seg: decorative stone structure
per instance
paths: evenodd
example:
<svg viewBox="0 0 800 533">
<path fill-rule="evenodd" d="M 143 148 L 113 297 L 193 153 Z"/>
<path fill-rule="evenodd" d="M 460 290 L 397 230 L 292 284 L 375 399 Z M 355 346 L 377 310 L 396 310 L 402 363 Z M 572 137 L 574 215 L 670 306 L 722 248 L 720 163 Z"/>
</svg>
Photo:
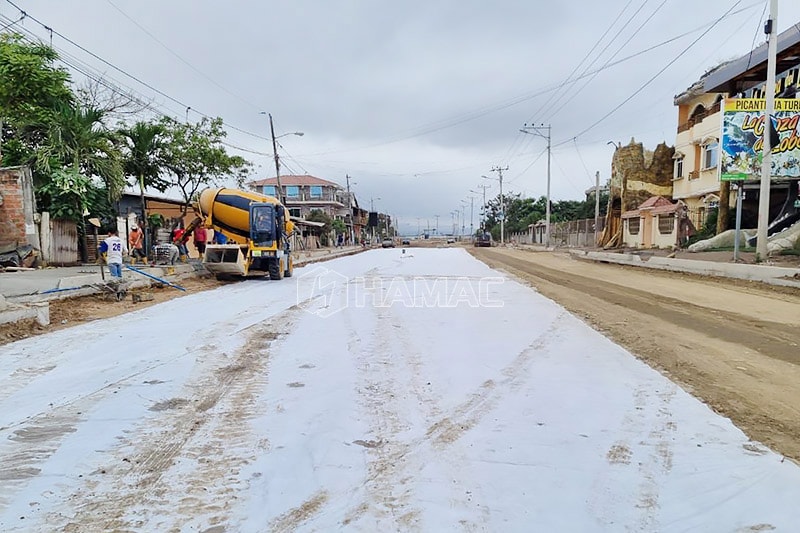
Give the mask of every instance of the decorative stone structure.
<svg viewBox="0 0 800 533">
<path fill-rule="evenodd" d="M 654 151 L 645 150 L 642 144 L 632 139 L 628 145 L 618 147 L 615 151 L 612 163 L 609 198 L 605 228 L 600 239 L 600 245 L 606 248 L 623 246 L 621 216 L 623 212 L 634 210 L 649 198 L 655 196 L 672 198 L 673 157 L 675 149 L 663 143 L 659 144 Z"/>
</svg>

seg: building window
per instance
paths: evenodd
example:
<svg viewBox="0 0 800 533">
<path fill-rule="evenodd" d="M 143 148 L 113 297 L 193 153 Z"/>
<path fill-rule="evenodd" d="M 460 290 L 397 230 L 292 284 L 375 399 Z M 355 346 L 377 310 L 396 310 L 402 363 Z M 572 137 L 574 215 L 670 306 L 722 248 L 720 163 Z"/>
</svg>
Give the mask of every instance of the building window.
<svg viewBox="0 0 800 533">
<path fill-rule="evenodd" d="M 640 230 L 640 218 L 631 218 L 627 219 L 628 221 L 628 230 L 629 234 L 634 235 L 638 235 Z"/>
<path fill-rule="evenodd" d="M 313 198 L 322 198 L 322 186 L 310 186 L 310 197 Z"/>
<path fill-rule="evenodd" d="M 299 186 L 286 186 L 286 196 L 289 198 L 298 198 L 299 196 Z"/>
<path fill-rule="evenodd" d="M 684 160 L 683 157 L 679 157 L 674 160 L 674 174 L 673 178 L 677 180 L 683 178 L 683 164 Z"/>
<path fill-rule="evenodd" d="M 300 218 L 301 216 L 301 209 L 299 208 L 289 208 L 289 211 L 290 217 Z"/>
<path fill-rule="evenodd" d="M 675 218 L 674 214 L 672 215 L 658 215 L 658 228 L 660 234 L 670 234 L 673 232 L 675 225 Z"/>
<path fill-rule="evenodd" d="M 715 139 L 703 145 L 702 156 L 702 161 L 703 165 L 702 170 L 712 169 L 717 167 L 718 159 L 719 144 Z"/>
<path fill-rule="evenodd" d="M 276 187 L 273 185 L 265 185 L 263 188 L 263 194 L 275 197 L 276 195 Z"/>
</svg>

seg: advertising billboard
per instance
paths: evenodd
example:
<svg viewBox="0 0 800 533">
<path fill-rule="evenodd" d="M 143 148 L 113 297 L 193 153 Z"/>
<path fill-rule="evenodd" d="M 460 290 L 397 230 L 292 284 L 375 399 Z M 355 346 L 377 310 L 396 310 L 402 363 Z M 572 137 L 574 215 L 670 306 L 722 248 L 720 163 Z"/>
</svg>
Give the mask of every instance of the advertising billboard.
<svg viewBox="0 0 800 533">
<path fill-rule="evenodd" d="M 765 99 L 725 99 L 724 104 L 720 163 L 721 169 L 720 180 L 745 180 L 760 179 L 763 147 L 764 119 Z M 798 127 L 800 120 L 800 99 L 776 99 L 772 122 L 778 134 L 779 143 L 772 148 L 771 179 L 779 179 L 800 178 L 800 131 Z"/>
</svg>

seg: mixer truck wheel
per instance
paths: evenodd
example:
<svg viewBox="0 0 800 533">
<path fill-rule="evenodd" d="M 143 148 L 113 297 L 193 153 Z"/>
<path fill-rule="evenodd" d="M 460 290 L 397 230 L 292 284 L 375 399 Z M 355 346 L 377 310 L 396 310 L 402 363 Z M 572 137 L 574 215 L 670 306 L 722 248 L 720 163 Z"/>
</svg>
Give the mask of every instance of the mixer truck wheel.
<svg viewBox="0 0 800 533">
<path fill-rule="evenodd" d="M 282 280 L 284 272 L 281 268 L 280 259 L 278 258 L 274 258 L 270 260 L 268 267 L 269 275 L 271 280 Z"/>
</svg>

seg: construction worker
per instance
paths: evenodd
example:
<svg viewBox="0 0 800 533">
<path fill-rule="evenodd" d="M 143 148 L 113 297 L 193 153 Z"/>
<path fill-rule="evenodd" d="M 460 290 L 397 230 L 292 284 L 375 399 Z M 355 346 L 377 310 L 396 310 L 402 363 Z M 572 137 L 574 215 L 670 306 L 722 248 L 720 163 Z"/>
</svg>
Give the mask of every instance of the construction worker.
<svg viewBox="0 0 800 533">
<path fill-rule="evenodd" d="M 136 264 L 137 259 L 140 258 L 145 266 L 148 264 L 148 260 L 147 255 L 144 251 L 144 235 L 142 230 L 135 224 L 132 224 L 128 239 L 128 243 L 131 255 L 131 264 Z"/>
<path fill-rule="evenodd" d="M 178 247 L 180 254 L 180 262 L 188 262 L 188 250 L 186 246 L 186 241 L 188 240 L 188 236 L 185 236 L 185 231 L 181 221 L 173 231 L 172 238 L 172 243 Z"/>
<path fill-rule="evenodd" d="M 122 258 L 128 251 L 125 242 L 120 239 L 116 228 L 111 228 L 108 233 L 108 237 L 101 243 L 100 248 L 101 253 L 105 254 L 106 260 L 111 276 L 117 278 L 122 278 Z"/>
</svg>

